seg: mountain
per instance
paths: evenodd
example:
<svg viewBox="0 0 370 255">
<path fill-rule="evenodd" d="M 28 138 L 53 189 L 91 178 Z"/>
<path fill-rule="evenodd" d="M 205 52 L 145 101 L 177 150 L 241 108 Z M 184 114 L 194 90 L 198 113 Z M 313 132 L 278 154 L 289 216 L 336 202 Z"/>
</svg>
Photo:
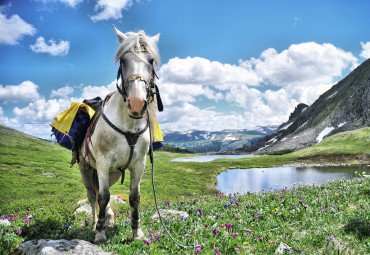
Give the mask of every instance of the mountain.
<svg viewBox="0 0 370 255">
<path fill-rule="evenodd" d="M 199 153 L 211 152 L 232 151 L 248 143 L 248 145 L 264 136 L 271 134 L 278 126 L 266 126 L 264 127 L 258 127 L 251 129 L 233 130 L 211 131 L 191 130 L 184 132 L 164 130 L 164 140 L 166 144 L 169 144 L 175 147 L 188 150 L 192 152 Z"/>
<path fill-rule="evenodd" d="M 278 127 L 276 131 L 250 145 L 245 146 L 237 150 L 239 153 L 254 152 L 268 154 L 281 154 L 301 149 L 317 144 L 325 138 L 341 132 L 357 129 L 370 126 L 370 58 L 359 66 L 343 79 L 323 94 L 310 106 L 303 104 L 299 104 L 290 116 L 289 120 Z"/>
</svg>

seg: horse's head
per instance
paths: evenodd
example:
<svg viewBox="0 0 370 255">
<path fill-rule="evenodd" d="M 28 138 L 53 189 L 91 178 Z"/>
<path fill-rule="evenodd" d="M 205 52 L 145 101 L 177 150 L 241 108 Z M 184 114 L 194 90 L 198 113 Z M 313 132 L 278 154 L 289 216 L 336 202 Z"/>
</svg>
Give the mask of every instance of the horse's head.
<svg viewBox="0 0 370 255">
<path fill-rule="evenodd" d="M 120 46 L 116 54 L 115 61 L 120 61 L 119 76 L 122 76 L 121 86 L 117 88 L 122 95 L 127 107 L 127 110 L 130 117 L 135 118 L 142 118 L 149 104 L 154 98 L 153 92 L 155 88 L 153 82 L 155 77 L 154 66 L 159 64 L 159 56 L 157 48 L 157 43 L 159 39 L 159 33 L 155 36 L 151 37 L 146 36 L 144 30 L 134 34 L 132 32 L 124 34 L 114 27 L 120 44 Z"/>
</svg>

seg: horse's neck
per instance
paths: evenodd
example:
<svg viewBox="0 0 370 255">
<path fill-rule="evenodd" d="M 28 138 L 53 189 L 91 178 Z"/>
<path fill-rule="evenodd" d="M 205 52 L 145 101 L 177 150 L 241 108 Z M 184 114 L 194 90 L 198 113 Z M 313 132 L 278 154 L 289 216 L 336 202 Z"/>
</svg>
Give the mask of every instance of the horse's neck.
<svg viewBox="0 0 370 255">
<path fill-rule="evenodd" d="M 125 131 L 133 132 L 137 132 L 145 127 L 146 123 L 146 119 L 144 118 L 139 120 L 130 118 L 128 114 L 126 104 L 123 100 L 122 96 L 117 92 L 112 95 L 112 96 L 103 108 L 104 113 L 112 123 L 121 129 Z"/>
</svg>

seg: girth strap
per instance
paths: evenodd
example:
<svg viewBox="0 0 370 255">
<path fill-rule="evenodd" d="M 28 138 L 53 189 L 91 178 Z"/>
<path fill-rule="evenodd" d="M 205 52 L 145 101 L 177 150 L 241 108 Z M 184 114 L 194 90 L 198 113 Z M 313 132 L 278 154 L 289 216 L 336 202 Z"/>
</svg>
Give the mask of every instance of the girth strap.
<svg viewBox="0 0 370 255">
<path fill-rule="evenodd" d="M 124 167 L 118 169 L 122 172 L 121 184 L 123 184 L 124 180 L 125 171 L 126 169 L 130 164 L 133 157 L 134 149 L 140 135 L 144 133 L 148 128 L 149 126 L 149 122 L 147 121 L 146 125 L 143 129 L 136 133 L 127 132 L 122 130 L 113 124 L 106 116 L 102 111 L 102 116 L 109 126 L 119 133 L 125 136 L 126 140 L 130 147 L 130 151 L 129 158 L 127 162 Z"/>
</svg>

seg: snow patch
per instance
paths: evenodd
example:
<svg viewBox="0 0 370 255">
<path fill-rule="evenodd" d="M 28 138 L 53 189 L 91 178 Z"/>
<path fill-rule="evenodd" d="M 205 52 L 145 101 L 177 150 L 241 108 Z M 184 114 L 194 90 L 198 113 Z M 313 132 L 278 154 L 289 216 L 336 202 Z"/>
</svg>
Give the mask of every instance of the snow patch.
<svg viewBox="0 0 370 255">
<path fill-rule="evenodd" d="M 337 94 L 338 91 L 335 92 L 328 97 L 327 99 L 329 99 L 333 97 Z"/>
<path fill-rule="evenodd" d="M 281 130 L 285 130 L 294 123 L 292 122 L 288 124 L 287 124 L 281 128 L 279 129 Z"/>
<path fill-rule="evenodd" d="M 325 136 L 331 132 L 331 131 L 335 129 L 334 127 L 326 127 L 325 129 L 321 131 L 321 132 L 316 139 L 318 142 L 318 143 L 322 141 L 324 136 Z"/>
<path fill-rule="evenodd" d="M 346 122 L 342 122 L 344 123 L 340 123 L 338 126 L 339 128 L 346 124 Z"/>
<path fill-rule="evenodd" d="M 267 142 L 269 143 L 273 143 L 277 141 L 277 138 L 275 137 L 271 139 Z"/>
<path fill-rule="evenodd" d="M 233 136 L 231 135 L 233 134 L 227 134 L 223 140 L 224 141 L 236 141 L 240 139 Z"/>
</svg>

